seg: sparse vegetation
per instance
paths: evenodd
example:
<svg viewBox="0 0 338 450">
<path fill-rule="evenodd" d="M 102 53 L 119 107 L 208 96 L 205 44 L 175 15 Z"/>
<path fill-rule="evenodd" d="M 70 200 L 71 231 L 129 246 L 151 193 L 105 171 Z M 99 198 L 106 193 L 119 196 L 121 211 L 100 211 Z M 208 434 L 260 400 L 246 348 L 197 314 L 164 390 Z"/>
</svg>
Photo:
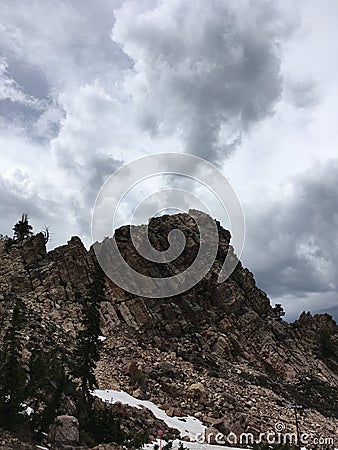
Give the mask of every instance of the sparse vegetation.
<svg viewBox="0 0 338 450">
<path fill-rule="evenodd" d="M 22 365 L 21 356 L 23 347 L 21 333 L 24 321 L 24 312 L 25 308 L 23 302 L 18 298 L 14 298 L 14 306 L 11 323 L 5 335 L 0 354 L 0 427 L 10 430 L 15 430 L 18 426 L 23 424 L 25 417 L 23 413 L 27 382 L 27 374 Z"/>
<path fill-rule="evenodd" d="M 13 228 L 14 234 L 14 240 L 20 242 L 32 236 L 33 232 L 32 233 L 33 228 L 29 223 L 29 219 L 28 215 L 24 213 L 19 221 L 15 224 Z"/>
<path fill-rule="evenodd" d="M 283 317 L 285 316 L 285 312 L 281 304 L 276 304 L 274 308 L 273 309 L 274 317 L 278 320 L 282 320 L 282 316 Z"/>
<path fill-rule="evenodd" d="M 140 449 L 144 446 L 143 445 L 149 442 L 149 437 L 148 433 L 144 432 L 145 433 L 140 433 L 132 434 L 124 443 L 125 447 L 129 449 L 135 450 Z"/>
<path fill-rule="evenodd" d="M 81 430 L 83 441 L 88 444 L 92 443 L 109 443 L 113 442 L 117 444 L 122 444 L 127 445 L 132 438 L 136 439 L 135 436 L 127 439 L 125 434 L 121 430 L 120 425 L 109 405 L 105 405 L 101 410 L 91 409 L 88 415 L 88 426 L 86 430 Z M 147 435 L 147 440 L 143 440 L 139 439 L 140 447 L 134 447 L 139 449 L 143 444 L 149 440 Z"/>
<path fill-rule="evenodd" d="M 41 438 L 43 432 L 47 430 L 49 426 L 61 411 L 62 405 L 62 401 L 66 398 L 76 399 L 76 385 L 67 372 L 67 363 L 65 355 L 61 355 L 56 352 L 47 352 L 38 347 L 32 354 L 29 363 L 29 368 L 30 380 L 27 387 L 27 395 L 31 400 L 30 404 L 33 410 L 30 420 L 30 424 L 35 433 L 37 438 Z"/>
<path fill-rule="evenodd" d="M 327 358 L 334 358 L 332 359 L 338 358 L 338 348 L 337 344 L 333 341 L 331 336 L 329 330 L 324 328 L 319 331 L 318 340 L 318 350 L 319 356 L 326 359 Z"/>
<path fill-rule="evenodd" d="M 99 303 L 102 298 L 104 286 L 103 279 L 103 273 L 97 271 L 91 284 L 88 288 L 89 296 L 82 302 L 83 310 L 83 327 L 79 334 L 78 344 L 75 350 L 67 353 L 62 347 L 44 348 L 44 344 L 32 337 L 29 342 L 30 354 L 28 365 L 23 364 L 23 330 L 26 326 L 32 329 L 37 328 L 37 323 L 28 325 L 27 311 L 24 302 L 19 298 L 6 294 L 6 301 L 14 306 L 11 322 L 3 339 L 3 345 L 0 352 L 0 427 L 10 431 L 17 431 L 18 427 L 30 429 L 36 439 L 41 439 L 42 435 L 48 431 L 49 426 L 58 415 L 70 412 L 67 408 L 73 408 L 72 413 L 78 417 L 80 424 L 80 431 L 82 442 L 95 445 L 99 443 L 113 442 L 120 444 L 128 438 L 121 431 L 119 422 L 115 417 L 110 405 L 97 409 L 93 407 L 93 398 L 90 391 L 96 387 L 96 381 L 94 370 L 99 357 L 99 344 L 100 326 Z M 30 416 L 23 413 L 27 406 L 33 408 Z"/>
<path fill-rule="evenodd" d="M 49 226 L 45 226 L 42 230 L 43 236 L 44 234 L 44 240 L 46 245 L 49 242 L 50 238 L 50 228 Z"/>
<path fill-rule="evenodd" d="M 289 392 L 296 402 L 309 408 L 313 408 L 317 410 L 326 417 L 334 417 L 338 418 L 338 391 L 335 387 L 313 376 L 304 376 L 304 378 L 296 385 L 289 387 Z"/>
</svg>

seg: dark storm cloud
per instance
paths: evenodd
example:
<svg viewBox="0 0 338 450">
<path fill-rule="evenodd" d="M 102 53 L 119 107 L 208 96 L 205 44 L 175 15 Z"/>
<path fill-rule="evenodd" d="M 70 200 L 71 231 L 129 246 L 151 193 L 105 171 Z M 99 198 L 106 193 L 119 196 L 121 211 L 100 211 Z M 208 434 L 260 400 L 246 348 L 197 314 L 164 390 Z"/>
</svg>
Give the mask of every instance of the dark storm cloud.
<svg viewBox="0 0 338 450">
<path fill-rule="evenodd" d="M 123 163 L 111 157 L 111 156 L 100 153 L 90 156 L 85 166 L 73 166 L 73 171 L 78 172 L 77 176 L 86 181 L 83 186 L 83 192 L 72 197 L 72 209 L 76 223 L 80 233 L 85 236 L 89 236 L 91 232 L 91 221 L 92 217 L 91 212 L 94 206 L 96 198 L 105 182 Z"/>
<path fill-rule="evenodd" d="M 282 95 L 293 107 L 312 108 L 315 89 L 303 82 L 286 84 L 281 72 L 284 43 L 292 32 L 293 23 L 277 1 L 205 0 L 136 1 L 104 0 L 53 0 L 22 2 L 0 2 L 0 52 L 8 69 L 3 79 L 14 83 L 2 106 L 7 120 L 2 129 L 3 142 L 1 202 L 0 232 L 8 232 L 23 211 L 29 213 L 37 227 L 51 223 L 55 238 L 54 244 L 61 244 L 72 234 L 89 235 L 91 211 L 97 193 L 108 176 L 118 168 L 122 160 L 140 156 L 142 152 L 187 151 L 219 164 L 240 145 L 243 135 L 272 114 Z M 323 186 L 320 181 L 336 180 L 333 168 L 316 177 L 312 175 L 295 183 L 294 197 L 284 201 L 272 201 L 256 214 L 248 214 L 247 264 L 255 273 L 259 284 L 276 298 L 290 294 L 299 300 L 313 293 L 327 297 L 331 303 L 336 287 L 334 269 L 337 258 L 330 243 L 335 225 L 331 207 L 334 201 L 333 186 Z M 23 168 L 31 174 L 31 191 L 8 184 L 12 169 Z M 234 170 L 240 171 L 248 162 L 243 160 Z M 295 16 L 293 3 L 289 11 Z M 258 180 L 247 180 L 250 186 Z M 37 161 L 44 167 L 37 169 Z"/>
<path fill-rule="evenodd" d="M 112 124 L 99 125 L 107 120 L 102 117 L 104 109 L 103 104 L 82 103 L 82 92 L 92 88 L 94 99 L 97 91 L 99 99 L 109 97 L 105 92 L 115 91 L 115 85 L 120 79 L 122 70 L 130 65 L 129 59 L 111 39 L 110 34 L 114 21 L 114 9 L 121 1 L 101 0 L 94 2 L 86 0 L 80 2 L 47 0 L 43 3 L 34 0 L 28 4 L 14 1 L 9 4 L 1 3 L 0 8 L 0 100 L 1 127 L 11 132 L 11 145 L 7 151 L 6 158 L 8 162 L 12 151 L 14 168 L 25 166 L 20 157 L 20 139 L 34 146 L 32 161 L 41 153 L 50 154 L 48 170 L 52 181 L 55 176 L 54 191 L 51 195 L 60 202 L 65 196 L 59 193 L 61 179 L 66 173 L 68 183 L 65 187 L 68 204 L 59 206 L 71 208 L 67 215 L 77 223 L 88 222 L 91 207 L 101 183 L 118 165 L 110 154 L 110 144 L 115 139 L 105 130 L 112 128 Z M 35 172 L 36 168 L 32 164 L 33 180 L 37 193 L 41 188 L 41 177 Z M 53 153 L 53 147 L 63 147 L 64 125 L 71 129 L 62 151 Z M 7 196 L 15 206 L 17 199 L 7 192 Z M 23 202 L 27 204 L 26 211 L 31 209 L 30 199 L 26 198 Z M 106 109 L 105 114 L 110 117 L 115 113 Z M 74 199 L 74 190 L 78 198 Z M 18 201 L 20 210 L 22 202 Z M 60 153 L 60 158 L 54 157 Z M 80 204 L 80 209 L 74 206 Z"/>
<path fill-rule="evenodd" d="M 90 171 L 90 179 L 89 183 L 91 188 L 89 197 L 88 201 L 93 201 L 93 196 L 98 194 L 99 190 L 110 175 L 112 175 L 124 162 L 116 160 L 109 156 L 101 154 L 94 157 L 89 165 Z"/>
<path fill-rule="evenodd" d="M 271 2 L 259 1 L 254 3 L 226 2 L 215 0 L 207 2 L 201 0 L 195 1 L 150 2 L 137 0 L 125 2 L 120 10 L 115 12 L 116 20 L 112 36 L 134 63 L 134 67 L 126 84 L 134 98 L 141 124 L 153 135 L 177 132 L 183 137 L 186 151 L 218 163 L 227 156 L 241 140 L 241 134 L 246 131 L 254 124 L 272 114 L 282 92 L 282 78 L 280 68 L 280 44 L 292 29 L 289 19 L 280 20 L 280 11 L 273 7 Z"/>
<path fill-rule="evenodd" d="M 121 1 L 100 0 L 94 3 L 86 0 L 80 2 L 47 0 L 42 3 L 37 0 L 25 4 L 15 0 L 7 4 L 3 2 L 0 6 L 0 97 L 16 104 L 2 106 L 3 117 L 23 128 L 27 128 L 27 133 L 32 140 L 45 141 L 56 136 L 60 128 L 60 122 L 63 112 L 63 106 L 58 97 L 67 87 L 73 94 L 81 86 L 99 79 L 101 84 L 113 84 L 119 79 L 121 70 L 130 65 L 129 58 L 110 40 L 110 32 L 114 22 L 113 8 L 119 5 Z"/>
<path fill-rule="evenodd" d="M 86 236 L 90 236 L 91 211 L 94 205 L 97 196 L 101 188 L 110 175 L 114 173 L 123 163 L 109 155 L 100 152 L 96 152 L 88 155 L 81 163 L 76 163 L 72 158 L 64 159 L 64 166 L 70 176 L 74 179 L 80 180 L 80 191 L 76 191 L 71 198 L 71 207 L 74 219 L 78 228 L 80 234 Z"/>
<path fill-rule="evenodd" d="M 338 174 L 338 160 L 332 160 L 329 164 L 321 165 L 299 178 L 294 180 L 291 191 L 286 199 L 269 203 L 258 211 L 248 208 L 250 220 L 247 221 L 247 244 L 245 252 L 245 261 L 254 272 L 258 283 L 272 298 L 282 298 L 286 296 L 295 300 L 308 297 L 311 308 L 315 311 L 322 309 L 321 301 L 328 299 L 331 304 L 338 301 L 338 255 L 337 251 L 338 241 L 338 201 L 337 196 Z M 311 302 L 311 296 L 315 294 L 315 301 Z"/>
</svg>

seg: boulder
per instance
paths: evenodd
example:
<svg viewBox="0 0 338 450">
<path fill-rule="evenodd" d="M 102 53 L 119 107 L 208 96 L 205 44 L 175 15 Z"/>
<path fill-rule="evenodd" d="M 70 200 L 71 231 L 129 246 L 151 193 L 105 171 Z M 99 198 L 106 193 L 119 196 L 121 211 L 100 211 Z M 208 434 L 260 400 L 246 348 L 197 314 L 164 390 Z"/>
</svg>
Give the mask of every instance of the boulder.
<svg viewBox="0 0 338 450">
<path fill-rule="evenodd" d="M 135 361 L 129 361 L 124 367 L 123 369 L 125 373 L 135 380 L 139 379 L 141 376 L 142 372 L 138 366 L 137 365 Z"/>
<path fill-rule="evenodd" d="M 48 442 L 53 445 L 58 447 L 65 448 L 69 446 L 74 446 L 78 445 L 79 441 L 79 423 L 77 418 L 73 416 L 67 415 L 63 415 L 61 416 L 57 416 L 54 421 L 50 426 L 48 436 Z"/>
<path fill-rule="evenodd" d="M 197 382 L 199 383 L 194 383 L 189 386 L 188 389 L 188 397 L 193 398 L 199 401 L 199 402 L 203 402 L 205 400 L 206 396 L 206 392 L 205 388 L 202 383 Z"/>
</svg>

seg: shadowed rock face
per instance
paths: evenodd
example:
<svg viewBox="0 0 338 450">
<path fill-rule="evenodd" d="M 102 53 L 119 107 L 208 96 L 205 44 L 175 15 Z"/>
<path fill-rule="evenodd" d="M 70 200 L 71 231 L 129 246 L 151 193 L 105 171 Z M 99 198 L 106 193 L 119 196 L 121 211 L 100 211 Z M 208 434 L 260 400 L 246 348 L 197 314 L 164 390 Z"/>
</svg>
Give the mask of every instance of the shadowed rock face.
<svg viewBox="0 0 338 450">
<path fill-rule="evenodd" d="M 107 293 L 109 298 L 115 300 L 115 308 L 117 315 L 131 327 L 142 331 L 148 335 L 154 334 L 161 335 L 179 335 L 186 332 L 193 326 L 199 326 L 217 321 L 224 315 L 234 313 L 238 314 L 249 308 L 255 311 L 260 318 L 273 313 L 266 294 L 256 288 L 253 275 L 238 262 L 236 269 L 227 281 L 221 284 L 218 283 L 218 276 L 226 255 L 230 252 L 233 258 L 237 258 L 230 244 L 230 233 L 224 229 L 217 223 L 219 238 L 219 246 L 217 256 L 211 269 L 199 283 L 188 291 L 174 297 L 162 299 L 147 299 L 129 295 L 117 288 L 111 282 L 107 282 Z M 189 214 L 178 214 L 171 216 L 166 216 L 151 219 L 148 226 L 149 241 L 158 250 L 167 250 L 169 245 L 167 238 L 171 230 L 179 230 L 184 233 L 186 240 L 186 246 L 181 255 L 172 262 L 165 264 L 161 264 L 146 260 L 137 253 L 131 241 L 130 228 L 126 226 L 116 230 L 115 237 L 119 248 L 125 260 L 137 271 L 153 278 L 172 277 L 182 272 L 192 264 L 198 252 L 199 246 L 199 233 L 195 223 Z"/>
<path fill-rule="evenodd" d="M 236 258 L 230 243 L 230 234 L 216 222 L 219 234 L 219 245 L 216 260 L 208 273 L 198 284 L 188 291 L 171 298 L 141 298 L 124 291 L 105 277 L 105 299 L 101 302 L 102 334 L 107 337 L 102 346 L 101 360 L 98 366 L 97 373 L 101 388 L 118 387 L 140 397 L 149 399 L 176 415 L 195 414 L 209 426 L 222 429 L 240 426 L 242 430 L 265 430 L 281 419 L 292 428 L 293 416 L 284 408 L 285 404 L 296 400 L 308 406 L 307 414 L 301 418 L 303 428 L 310 427 L 315 423 L 330 436 L 337 426 L 338 399 L 325 399 L 338 385 L 338 364 L 335 350 L 338 340 L 338 328 L 331 316 L 304 314 L 293 324 L 278 320 L 266 294 L 257 287 L 252 273 L 238 262 L 235 270 L 225 282 L 218 284 L 218 275 L 225 257 L 229 253 Z M 81 307 L 77 297 L 88 295 L 90 283 L 99 269 L 93 247 L 88 252 L 78 237 L 74 237 L 65 245 L 47 253 L 42 233 L 6 251 L 4 244 L 0 242 L 0 317 L 3 325 L 0 331 L 1 340 L 10 320 L 14 296 L 22 297 L 27 307 L 28 320 L 25 330 L 27 343 L 34 333 L 47 347 L 64 346 L 71 348 L 81 321 Z M 126 261 L 136 270 L 152 277 L 172 276 L 183 271 L 195 259 L 199 246 L 199 233 L 189 213 L 151 219 L 148 225 L 149 239 L 154 248 L 161 251 L 168 250 L 168 233 L 177 228 L 184 233 L 187 243 L 184 252 L 171 263 L 162 264 L 144 260 L 133 248 L 128 225 L 118 229 L 115 234 L 117 244 Z M 198 382 L 204 387 L 203 396 L 195 399 L 188 387 Z M 123 368 L 132 361 L 141 376 L 134 377 Z M 331 353 L 324 349 L 329 337 Z M 315 396 L 316 390 L 321 392 L 321 398 Z"/>
</svg>

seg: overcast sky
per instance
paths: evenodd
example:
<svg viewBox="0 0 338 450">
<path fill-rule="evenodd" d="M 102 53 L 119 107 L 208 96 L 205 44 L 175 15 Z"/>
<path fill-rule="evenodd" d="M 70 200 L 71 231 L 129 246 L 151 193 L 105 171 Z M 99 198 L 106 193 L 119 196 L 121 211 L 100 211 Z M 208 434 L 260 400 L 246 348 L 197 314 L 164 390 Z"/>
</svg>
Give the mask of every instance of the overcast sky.
<svg viewBox="0 0 338 450">
<path fill-rule="evenodd" d="M 0 1 L 0 232 L 7 235 L 23 211 L 27 212 L 36 231 L 46 225 L 51 225 L 52 238 L 51 247 L 64 243 L 73 235 L 78 235 L 89 244 L 91 212 L 98 191 L 109 175 L 122 164 L 144 155 L 170 151 L 184 152 L 199 156 L 217 165 L 230 180 L 242 203 L 247 226 L 246 241 L 242 260 L 254 273 L 258 285 L 268 293 L 273 303 L 281 302 L 287 310 L 289 319 L 293 319 L 303 310 L 330 311 L 338 317 L 338 238 L 337 234 L 338 222 L 338 4 L 337 0 L 251 0 L 32 0 L 28 1 Z"/>
</svg>

